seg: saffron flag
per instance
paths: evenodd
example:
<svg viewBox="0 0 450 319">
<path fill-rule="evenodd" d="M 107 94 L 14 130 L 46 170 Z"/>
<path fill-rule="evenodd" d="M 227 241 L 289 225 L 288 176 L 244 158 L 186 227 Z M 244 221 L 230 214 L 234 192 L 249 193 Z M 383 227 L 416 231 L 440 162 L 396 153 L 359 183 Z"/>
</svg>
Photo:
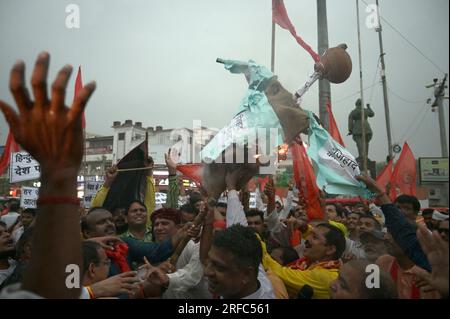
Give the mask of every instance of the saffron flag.
<svg viewBox="0 0 450 319">
<path fill-rule="evenodd" d="M 392 158 L 389 162 L 383 169 L 377 177 L 376 180 L 377 184 L 381 187 L 382 187 L 383 191 L 386 191 L 386 187 L 391 181 L 392 176 L 393 172 L 393 160 Z"/>
<path fill-rule="evenodd" d="M 291 22 L 287 13 L 283 0 L 272 0 L 272 18 L 273 22 L 279 25 L 280 27 L 290 31 L 290 32 L 296 40 L 298 44 L 308 52 L 316 63 L 320 61 L 320 57 L 301 37 L 297 35 L 295 28 Z"/>
<path fill-rule="evenodd" d="M 260 186 L 260 191 L 263 192 L 264 192 L 266 184 L 269 182 L 269 175 L 268 175 L 264 177 L 258 177 L 258 182 Z"/>
<path fill-rule="evenodd" d="M 344 147 L 345 147 L 345 145 L 342 138 L 336 123 L 334 116 L 332 112 L 330 103 L 328 102 L 326 106 L 329 117 L 329 132 L 332 137 L 340 144 Z"/>
<path fill-rule="evenodd" d="M 308 217 L 310 220 L 319 219 L 323 219 L 323 212 L 320 204 L 319 193 L 312 165 L 308 157 L 304 146 L 301 141 L 294 141 L 291 146 L 294 176 L 297 188 L 299 191 L 299 195 L 303 200 Z"/>
<path fill-rule="evenodd" d="M 82 83 L 81 66 L 79 66 L 75 84 L 74 96 L 74 100 L 81 90 L 83 86 Z M 85 120 L 85 115 L 83 110 L 82 119 L 82 127 L 84 130 L 86 125 Z"/>
<path fill-rule="evenodd" d="M 416 162 L 413 154 L 408 144 L 405 141 L 402 151 L 398 160 L 395 166 L 391 181 L 391 190 L 397 193 L 398 189 L 402 194 L 416 196 Z"/>
<path fill-rule="evenodd" d="M 367 198 L 372 196 L 371 192 L 360 181 L 356 180 L 356 176 L 360 175 L 360 170 L 355 158 L 351 153 L 334 140 L 326 130 L 318 124 L 311 111 L 309 114 L 310 125 L 309 138 L 309 147 L 307 153 L 313 162 L 313 166 L 316 174 L 318 187 L 326 192 L 330 194 L 337 194 L 359 196 Z"/>
<path fill-rule="evenodd" d="M 177 170 L 190 179 L 201 185 L 202 183 L 202 173 L 203 165 L 201 164 L 183 164 L 181 165 L 177 165 Z"/>
<path fill-rule="evenodd" d="M 0 158 L 0 176 L 5 172 L 7 167 L 8 167 L 10 161 L 10 157 L 11 153 L 18 152 L 19 150 L 19 145 L 17 144 L 11 131 L 9 131 L 6 142 L 3 154 Z"/>
</svg>

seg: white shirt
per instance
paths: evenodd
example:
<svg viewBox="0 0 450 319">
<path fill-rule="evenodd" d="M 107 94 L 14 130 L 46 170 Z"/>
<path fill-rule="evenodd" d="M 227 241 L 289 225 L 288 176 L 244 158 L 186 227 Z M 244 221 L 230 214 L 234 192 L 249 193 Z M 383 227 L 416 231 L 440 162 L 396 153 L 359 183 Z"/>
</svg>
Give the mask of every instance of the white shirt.
<svg viewBox="0 0 450 319">
<path fill-rule="evenodd" d="M 270 291 L 260 283 L 260 286 L 258 290 L 252 294 L 248 296 L 241 298 L 242 299 L 274 299 L 273 295 L 273 291 Z"/>
<path fill-rule="evenodd" d="M 267 211 L 266 210 L 266 206 L 263 202 L 260 192 L 259 188 L 257 188 L 255 189 L 255 193 L 256 209 L 263 212 Z M 265 215 L 264 217 L 266 217 Z"/>
<path fill-rule="evenodd" d="M 7 224 L 7 229 L 11 228 L 13 226 L 17 219 L 20 215 L 16 212 L 9 212 L 9 213 L 1 217 L 0 220 Z"/>
<path fill-rule="evenodd" d="M 12 240 L 13 238 L 14 244 L 18 244 L 17 243 L 24 232 L 24 226 L 22 226 L 16 229 L 16 230 L 12 232 L 11 236 Z"/>
<path fill-rule="evenodd" d="M 233 190 L 228 192 L 228 199 L 226 216 L 226 220 L 227 228 L 233 225 L 238 224 L 247 227 L 248 225 L 246 217 L 243 208 L 242 204 L 239 199 L 237 191 Z M 263 296 L 263 299 L 275 299 L 275 296 L 273 292 L 273 287 L 270 281 L 267 277 L 263 267 L 260 263 L 258 277 L 260 284 L 260 289 L 254 294 L 258 293 L 258 295 Z"/>
<path fill-rule="evenodd" d="M 383 227 L 385 223 L 385 217 L 380 207 L 379 207 L 374 204 L 372 202 L 369 206 L 371 214 L 375 217 L 379 216 L 381 219 L 381 223 Z"/>
<path fill-rule="evenodd" d="M 213 295 L 208 291 L 208 287 L 204 276 L 203 267 L 200 261 L 200 244 L 190 240 L 182 252 L 176 264 L 177 271 L 167 275 L 170 279 L 168 288 L 164 293 L 162 297 L 165 299 L 211 299 Z"/>
<path fill-rule="evenodd" d="M 21 287 L 21 283 L 16 283 L 6 287 L 0 291 L 0 299 L 44 299 L 44 298 L 36 294 L 22 289 Z M 80 299 L 90 299 L 89 295 L 85 287 L 82 287 L 81 296 L 80 294 Z"/>
<path fill-rule="evenodd" d="M 355 241 L 347 237 L 345 238 L 346 242 L 346 246 L 345 249 L 344 254 L 346 254 L 350 253 L 354 255 L 356 259 L 365 259 L 366 257 L 366 255 L 364 249 L 362 245 L 359 241 Z"/>
<path fill-rule="evenodd" d="M 280 211 L 279 216 L 280 219 L 285 219 L 287 218 L 292 207 L 294 196 L 294 195 L 293 191 L 288 191 L 288 192 L 283 209 Z"/>
<path fill-rule="evenodd" d="M 10 259 L 8 261 L 10 266 L 6 269 L 1 269 L 0 272 L 0 285 L 13 273 L 16 267 L 16 263 L 14 260 Z"/>
<path fill-rule="evenodd" d="M 277 212 L 278 211 L 274 210 L 268 215 L 267 220 L 267 229 L 268 229 L 270 233 L 271 239 L 278 243 L 278 245 L 282 247 L 286 247 L 290 246 L 289 237 L 290 237 L 288 229 L 286 225 L 281 222 Z"/>
<path fill-rule="evenodd" d="M 21 283 L 17 283 L 8 286 L 1 290 L 0 295 L 0 299 L 42 299 L 44 298 L 34 293 L 24 290 L 22 290 L 21 285 Z"/>
</svg>

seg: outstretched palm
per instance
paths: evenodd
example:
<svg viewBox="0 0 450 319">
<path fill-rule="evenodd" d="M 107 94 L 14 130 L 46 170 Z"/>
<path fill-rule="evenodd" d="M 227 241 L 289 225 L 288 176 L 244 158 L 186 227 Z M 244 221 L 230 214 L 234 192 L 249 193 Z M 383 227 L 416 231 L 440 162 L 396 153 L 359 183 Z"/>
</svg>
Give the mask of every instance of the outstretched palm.
<svg viewBox="0 0 450 319">
<path fill-rule="evenodd" d="M 72 70 L 71 66 L 67 65 L 60 70 L 51 88 L 51 100 L 49 100 L 47 92 L 47 78 L 50 58 L 49 54 L 44 52 L 38 56 L 31 79 L 32 89 L 35 101 L 31 100 L 29 92 L 25 85 L 25 65 L 21 60 L 13 66 L 10 77 L 10 89 L 17 105 L 19 111 L 19 115 L 6 102 L 0 101 L 0 108 L 8 123 L 17 142 L 35 158 L 41 165 L 41 169 L 45 172 L 65 169 L 71 172 L 77 171 L 80 165 L 83 151 L 83 139 L 81 127 L 81 117 L 87 102 L 95 89 L 95 83 L 90 83 L 85 86 L 74 100 L 71 108 L 67 108 L 64 103 L 66 87 Z"/>
</svg>

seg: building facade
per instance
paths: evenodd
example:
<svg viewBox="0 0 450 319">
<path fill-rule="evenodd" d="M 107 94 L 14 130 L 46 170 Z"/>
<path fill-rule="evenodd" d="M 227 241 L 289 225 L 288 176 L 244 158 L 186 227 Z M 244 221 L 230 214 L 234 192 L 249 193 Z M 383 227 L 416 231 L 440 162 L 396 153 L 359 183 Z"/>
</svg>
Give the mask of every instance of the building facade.
<svg viewBox="0 0 450 319">
<path fill-rule="evenodd" d="M 81 165 L 80 175 L 89 176 L 99 175 L 101 176 L 105 174 L 106 169 L 112 165 L 113 159 L 113 136 L 100 136 L 96 135 L 88 134 L 85 141 L 85 153 L 83 157 L 82 166 Z"/>
</svg>

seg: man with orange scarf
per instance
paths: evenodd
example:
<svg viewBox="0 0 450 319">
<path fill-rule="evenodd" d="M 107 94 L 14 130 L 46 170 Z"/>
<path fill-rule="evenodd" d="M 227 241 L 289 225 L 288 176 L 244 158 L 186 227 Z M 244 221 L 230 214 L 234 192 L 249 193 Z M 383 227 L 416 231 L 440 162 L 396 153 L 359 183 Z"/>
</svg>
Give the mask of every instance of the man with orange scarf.
<svg viewBox="0 0 450 319">
<path fill-rule="evenodd" d="M 297 296 L 298 292 L 303 286 L 308 285 L 313 289 L 313 299 L 325 299 L 330 297 L 329 288 L 331 282 L 337 278 L 340 265 L 340 258 L 345 249 L 345 237 L 339 229 L 327 223 L 322 223 L 313 228 L 311 232 L 306 239 L 305 245 L 304 256 L 289 266 L 284 267 L 274 260 L 267 251 L 263 242 L 263 266 L 283 280 L 290 295 Z"/>
</svg>

